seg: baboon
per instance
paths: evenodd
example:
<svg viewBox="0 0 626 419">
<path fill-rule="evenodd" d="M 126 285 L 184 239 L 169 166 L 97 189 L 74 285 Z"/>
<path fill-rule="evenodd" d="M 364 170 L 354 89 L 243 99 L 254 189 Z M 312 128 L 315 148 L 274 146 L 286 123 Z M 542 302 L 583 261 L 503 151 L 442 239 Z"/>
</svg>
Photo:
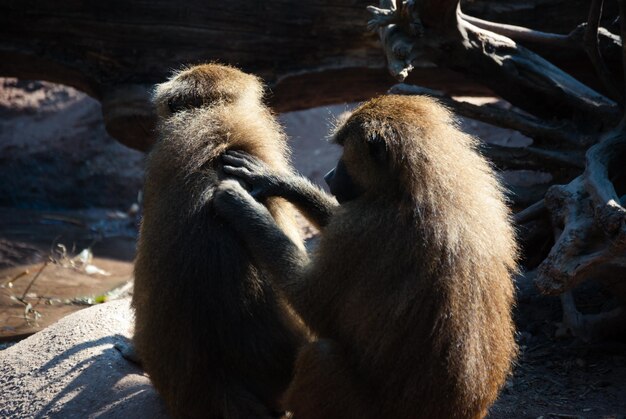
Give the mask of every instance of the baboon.
<svg viewBox="0 0 626 419">
<path fill-rule="evenodd" d="M 512 318 L 513 286 L 511 277 L 516 268 L 517 247 L 502 189 L 489 163 L 478 153 L 476 140 L 460 131 L 449 111 L 428 97 L 381 96 L 360 106 L 335 133 L 334 141 L 344 147 L 342 157 L 326 179 L 340 206 L 306 181 L 282 176 L 255 159 L 238 152 L 226 153 L 224 170 L 253 188 L 256 196 L 284 196 L 306 213 L 322 227 L 320 244 L 310 257 L 281 232 L 265 208 L 237 182 L 225 179 L 216 192 L 215 205 L 219 214 L 232 223 L 245 241 L 256 262 L 265 269 L 319 339 L 303 348 L 297 359 L 295 376 L 286 394 L 286 406 L 297 418 L 473 418 L 485 416 L 509 373 L 516 351 Z"/>
<path fill-rule="evenodd" d="M 241 150 L 258 158 L 278 173 L 289 172 L 285 137 L 271 113 L 262 103 L 262 86 L 257 78 L 230 67 L 216 64 L 206 64 L 183 70 L 156 88 L 153 100 L 159 117 L 158 140 L 147 159 L 144 196 L 144 209 L 135 268 L 135 283 L 132 303 L 136 316 L 133 346 L 139 360 L 173 416 L 236 419 L 274 417 L 284 409 L 279 401 L 291 378 L 298 350 L 308 339 L 302 322 L 279 294 L 275 292 L 263 271 L 253 263 L 248 252 L 232 227 L 217 217 L 213 206 L 214 194 L 222 174 L 220 155 L 229 150 Z M 263 203 L 277 226 L 299 249 L 303 247 L 292 204 L 280 198 L 268 198 Z"/>
</svg>

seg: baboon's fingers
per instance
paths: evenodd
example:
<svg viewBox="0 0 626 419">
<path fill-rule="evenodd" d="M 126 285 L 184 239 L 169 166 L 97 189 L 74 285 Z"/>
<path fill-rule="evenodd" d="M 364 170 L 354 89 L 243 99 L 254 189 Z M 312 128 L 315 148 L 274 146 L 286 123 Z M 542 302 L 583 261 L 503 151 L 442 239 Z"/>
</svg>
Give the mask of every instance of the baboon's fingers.
<svg viewBox="0 0 626 419">
<path fill-rule="evenodd" d="M 261 172 L 267 171 L 266 165 L 262 161 L 256 157 L 241 151 L 235 150 L 228 150 L 222 155 L 222 159 L 224 163 L 229 163 L 236 166 L 246 167 L 252 171 Z"/>
<path fill-rule="evenodd" d="M 239 182 L 241 186 L 245 189 L 256 199 L 262 199 L 265 188 L 260 187 L 259 184 L 260 178 L 254 174 L 256 173 L 251 173 L 249 169 L 242 167 L 238 167 L 225 165 L 222 169 L 228 175 L 233 176 L 232 180 Z"/>
<path fill-rule="evenodd" d="M 227 163 L 238 166 L 245 166 L 246 160 L 244 157 L 238 155 L 234 155 L 234 152 L 230 151 L 225 153 L 222 156 L 222 162 Z"/>
<path fill-rule="evenodd" d="M 227 155 L 243 158 L 248 157 L 251 155 L 243 151 L 234 149 L 230 149 L 224 152 L 225 157 Z"/>
<path fill-rule="evenodd" d="M 249 169 L 245 167 L 241 167 L 226 165 L 225 164 L 222 168 L 225 173 L 229 174 L 246 179 L 250 177 L 251 175 L 250 171 Z"/>
<path fill-rule="evenodd" d="M 239 165 L 252 166 L 250 167 L 259 166 L 263 166 L 263 165 L 258 158 L 247 153 L 239 150 L 227 150 L 222 156 L 224 161 Z"/>
</svg>

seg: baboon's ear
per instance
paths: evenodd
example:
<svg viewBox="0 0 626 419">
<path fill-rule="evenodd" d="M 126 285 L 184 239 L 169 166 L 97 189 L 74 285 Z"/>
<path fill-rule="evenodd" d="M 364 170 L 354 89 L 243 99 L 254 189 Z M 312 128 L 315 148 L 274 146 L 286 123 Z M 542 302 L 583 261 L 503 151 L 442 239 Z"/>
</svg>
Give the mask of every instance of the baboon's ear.
<svg viewBox="0 0 626 419">
<path fill-rule="evenodd" d="M 377 134 L 371 134 L 367 139 L 367 145 L 371 156 L 374 161 L 380 164 L 384 163 L 387 158 L 387 147 L 385 142 L 382 137 Z"/>
</svg>

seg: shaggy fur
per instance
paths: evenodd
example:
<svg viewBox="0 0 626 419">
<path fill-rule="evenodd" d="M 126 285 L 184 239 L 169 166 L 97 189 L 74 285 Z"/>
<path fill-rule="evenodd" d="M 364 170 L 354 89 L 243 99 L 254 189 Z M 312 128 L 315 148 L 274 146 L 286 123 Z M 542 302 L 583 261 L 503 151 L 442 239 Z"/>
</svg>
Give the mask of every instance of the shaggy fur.
<svg viewBox="0 0 626 419">
<path fill-rule="evenodd" d="M 237 229 L 248 244 L 255 260 L 273 274 L 272 279 L 283 289 L 297 311 L 320 339 L 304 348 L 298 358 L 295 376 L 285 401 L 295 418 L 476 418 L 485 416 L 509 373 L 516 351 L 511 311 L 513 300 L 512 274 L 516 268 L 517 248 L 503 193 L 491 166 L 476 150 L 477 141 L 459 130 L 449 111 L 428 97 L 383 96 L 366 103 L 356 110 L 335 134 L 335 141 L 343 146 L 342 158 L 351 179 L 363 193 L 335 209 L 322 233 L 317 251 L 309 259 L 275 227 L 266 210 L 234 182 L 223 182 L 216 196 L 216 208 L 225 217 L 238 223 Z"/>
<path fill-rule="evenodd" d="M 175 417 L 237 418 L 270 417 L 283 409 L 279 399 L 290 381 L 297 350 L 306 340 L 301 321 L 274 291 L 262 270 L 253 264 L 248 253 L 232 227 L 217 218 L 213 206 L 214 193 L 221 174 L 220 154 L 229 149 L 241 150 L 256 156 L 280 173 L 290 172 L 285 139 L 271 112 L 261 103 L 262 87 L 258 79 L 231 67 L 208 64 L 186 69 L 156 88 L 154 99 L 160 121 L 158 128 L 159 139 L 148 157 L 145 183 L 144 210 L 135 269 L 135 284 L 133 300 L 136 316 L 134 346 L 145 370 Z M 270 198 L 265 204 L 280 229 L 303 249 L 302 243 L 290 204 L 279 198 Z"/>
</svg>

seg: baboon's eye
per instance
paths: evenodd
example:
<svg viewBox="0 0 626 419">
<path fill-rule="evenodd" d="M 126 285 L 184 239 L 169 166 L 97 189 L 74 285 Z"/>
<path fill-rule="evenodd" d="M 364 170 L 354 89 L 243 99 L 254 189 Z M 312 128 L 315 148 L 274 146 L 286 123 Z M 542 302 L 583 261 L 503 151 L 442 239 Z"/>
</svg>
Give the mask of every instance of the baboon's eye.
<svg viewBox="0 0 626 419">
<path fill-rule="evenodd" d="M 172 114 L 186 109 L 190 109 L 204 106 L 204 99 L 199 95 L 194 94 L 190 96 L 181 96 L 177 95 L 167 100 L 167 105 L 169 109 Z"/>
<path fill-rule="evenodd" d="M 342 158 L 340 159 L 335 168 L 324 177 L 332 193 L 337 199 L 341 203 L 355 199 L 361 195 L 363 191 L 357 186 L 349 172 Z"/>
<path fill-rule="evenodd" d="M 374 160 L 378 163 L 384 163 L 386 159 L 387 155 L 387 149 L 385 141 L 379 135 L 375 134 L 368 138 L 367 144 L 369 149 L 370 154 Z"/>
<path fill-rule="evenodd" d="M 167 104 L 169 109 L 172 114 L 180 111 L 184 109 L 185 107 L 184 103 L 180 97 L 175 97 L 168 99 Z"/>
</svg>

